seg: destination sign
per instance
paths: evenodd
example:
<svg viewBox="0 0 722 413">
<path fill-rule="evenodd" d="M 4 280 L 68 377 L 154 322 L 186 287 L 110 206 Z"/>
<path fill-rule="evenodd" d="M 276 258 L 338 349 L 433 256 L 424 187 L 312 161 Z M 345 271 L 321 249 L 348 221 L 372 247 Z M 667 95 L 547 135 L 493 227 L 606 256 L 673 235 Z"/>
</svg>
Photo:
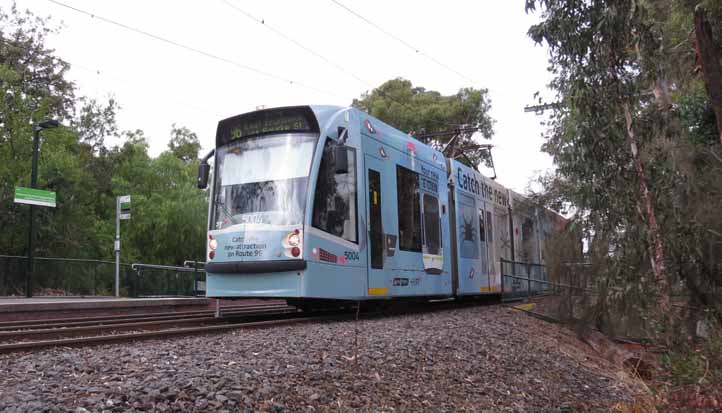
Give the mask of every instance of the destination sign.
<svg viewBox="0 0 722 413">
<path fill-rule="evenodd" d="M 317 133 L 319 129 L 315 116 L 309 107 L 289 107 L 283 108 L 262 110 L 230 118 L 219 122 L 217 133 L 217 146 L 236 140 L 255 136 L 282 133 Z"/>
<path fill-rule="evenodd" d="M 307 121 L 303 116 L 297 115 L 289 115 L 291 116 L 271 117 L 267 118 L 240 124 L 231 130 L 231 139 L 233 140 L 256 135 L 278 133 L 293 131 L 297 132 L 302 131 L 311 131 Z"/>
</svg>

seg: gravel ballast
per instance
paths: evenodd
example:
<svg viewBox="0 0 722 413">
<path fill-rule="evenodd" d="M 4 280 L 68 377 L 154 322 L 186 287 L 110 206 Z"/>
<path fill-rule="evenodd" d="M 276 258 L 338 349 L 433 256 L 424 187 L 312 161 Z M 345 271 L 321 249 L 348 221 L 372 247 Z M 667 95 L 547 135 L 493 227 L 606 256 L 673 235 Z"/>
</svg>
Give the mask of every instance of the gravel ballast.
<svg viewBox="0 0 722 413">
<path fill-rule="evenodd" d="M 584 350 L 571 332 L 499 305 L 345 322 L 302 324 L 258 330 L 240 330 L 227 333 L 81 348 L 65 348 L 26 353 L 0 355 L 0 411 L 272 411 L 508 411 L 521 412 L 608 411 L 622 403 L 632 402 L 634 394 L 626 379 L 607 364 Z"/>
</svg>

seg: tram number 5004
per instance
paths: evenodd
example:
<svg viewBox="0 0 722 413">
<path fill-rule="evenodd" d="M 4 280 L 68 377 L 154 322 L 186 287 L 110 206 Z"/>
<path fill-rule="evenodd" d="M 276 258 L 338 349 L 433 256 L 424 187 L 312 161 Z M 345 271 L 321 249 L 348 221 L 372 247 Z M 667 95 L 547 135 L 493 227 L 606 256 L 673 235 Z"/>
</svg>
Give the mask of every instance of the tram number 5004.
<svg viewBox="0 0 722 413">
<path fill-rule="evenodd" d="M 358 252 L 350 251 L 345 251 L 344 254 L 346 260 L 359 260 L 359 256 Z"/>
</svg>

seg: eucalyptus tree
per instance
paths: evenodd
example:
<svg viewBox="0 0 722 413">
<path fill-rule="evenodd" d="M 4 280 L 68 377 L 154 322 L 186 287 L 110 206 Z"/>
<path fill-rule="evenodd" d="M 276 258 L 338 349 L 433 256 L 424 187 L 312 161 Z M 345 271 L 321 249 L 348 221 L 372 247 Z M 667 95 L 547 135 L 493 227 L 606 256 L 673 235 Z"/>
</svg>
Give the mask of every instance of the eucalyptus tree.
<svg viewBox="0 0 722 413">
<path fill-rule="evenodd" d="M 709 258 L 710 248 L 719 243 L 722 234 L 714 235 L 721 223 L 700 212 L 700 199 L 720 205 L 716 186 L 699 185 L 717 175 L 718 166 L 710 160 L 720 153 L 719 146 L 696 145 L 692 136 L 709 136 L 709 114 L 714 104 L 714 96 L 698 96 L 701 79 L 697 67 L 700 40 L 692 36 L 694 12 L 715 2 L 620 0 L 526 0 L 526 10 L 541 12 L 541 21 L 530 28 L 529 35 L 535 42 L 548 44 L 550 53 L 550 68 L 555 77 L 551 84 L 560 102 L 552 118 L 544 150 L 552 155 L 558 168 L 550 182 L 561 198 L 574 204 L 580 211 L 579 218 L 592 233 L 607 241 L 614 251 L 610 274 L 623 283 L 625 294 L 636 291 L 638 300 L 645 301 L 653 292 L 654 302 L 663 315 L 671 315 L 670 288 L 680 282 L 700 293 L 700 286 L 722 285 L 713 275 L 721 263 Z M 709 30 L 714 45 L 719 46 L 718 25 Z M 717 9 L 710 8 L 704 19 L 715 19 Z M 700 161 L 711 168 L 700 170 Z"/>
<path fill-rule="evenodd" d="M 438 149 L 445 149 L 447 155 L 475 167 L 480 162 L 489 160 L 489 153 L 473 136 L 478 132 L 483 139 L 491 139 L 494 133 L 493 129 L 494 121 L 490 115 L 491 103 L 487 89 L 462 88 L 456 94 L 445 96 L 440 93 L 416 86 L 406 79 L 398 78 L 387 81 L 369 93 L 362 95 L 360 99 L 354 99 L 353 106 L 359 108 L 389 124 L 401 130 L 421 138 Z"/>
</svg>

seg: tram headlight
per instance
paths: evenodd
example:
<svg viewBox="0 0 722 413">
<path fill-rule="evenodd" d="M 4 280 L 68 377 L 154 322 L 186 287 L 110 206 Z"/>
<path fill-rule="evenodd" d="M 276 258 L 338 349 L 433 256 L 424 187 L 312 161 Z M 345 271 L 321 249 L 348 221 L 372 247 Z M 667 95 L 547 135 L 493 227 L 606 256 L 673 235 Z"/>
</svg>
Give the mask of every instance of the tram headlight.
<svg viewBox="0 0 722 413">
<path fill-rule="evenodd" d="M 217 247 L 218 243 L 216 239 L 210 239 L 208 243 L 208 246 L 211 251 L 214 251 Z"/>
<path fill-rule="evenodd" d="M 292 247 L 298 247 L 300 244 L 300 236 L 299 234 L 294 232 L 294 233 L 289 234 L 288 239 L 288 244 Z"/>
<path fill-rule="evenodd" d="M 298 258 L 301 254 L 302 234 L 300 229 L 296 229 L 292 232 L 287 234 L 282 240 L 282 244 L 284 248 L 284 256 L 291 258 Z"/>
<path fill-rule="evenodd" d="M 282 243 L 283 247 L 289 249 L 289 248 L 298 247 L 301 245 L 301 232 L 299 229 L 295 229 L 293 232 L 289 233 L 282 239 Z"/>
</svg>

